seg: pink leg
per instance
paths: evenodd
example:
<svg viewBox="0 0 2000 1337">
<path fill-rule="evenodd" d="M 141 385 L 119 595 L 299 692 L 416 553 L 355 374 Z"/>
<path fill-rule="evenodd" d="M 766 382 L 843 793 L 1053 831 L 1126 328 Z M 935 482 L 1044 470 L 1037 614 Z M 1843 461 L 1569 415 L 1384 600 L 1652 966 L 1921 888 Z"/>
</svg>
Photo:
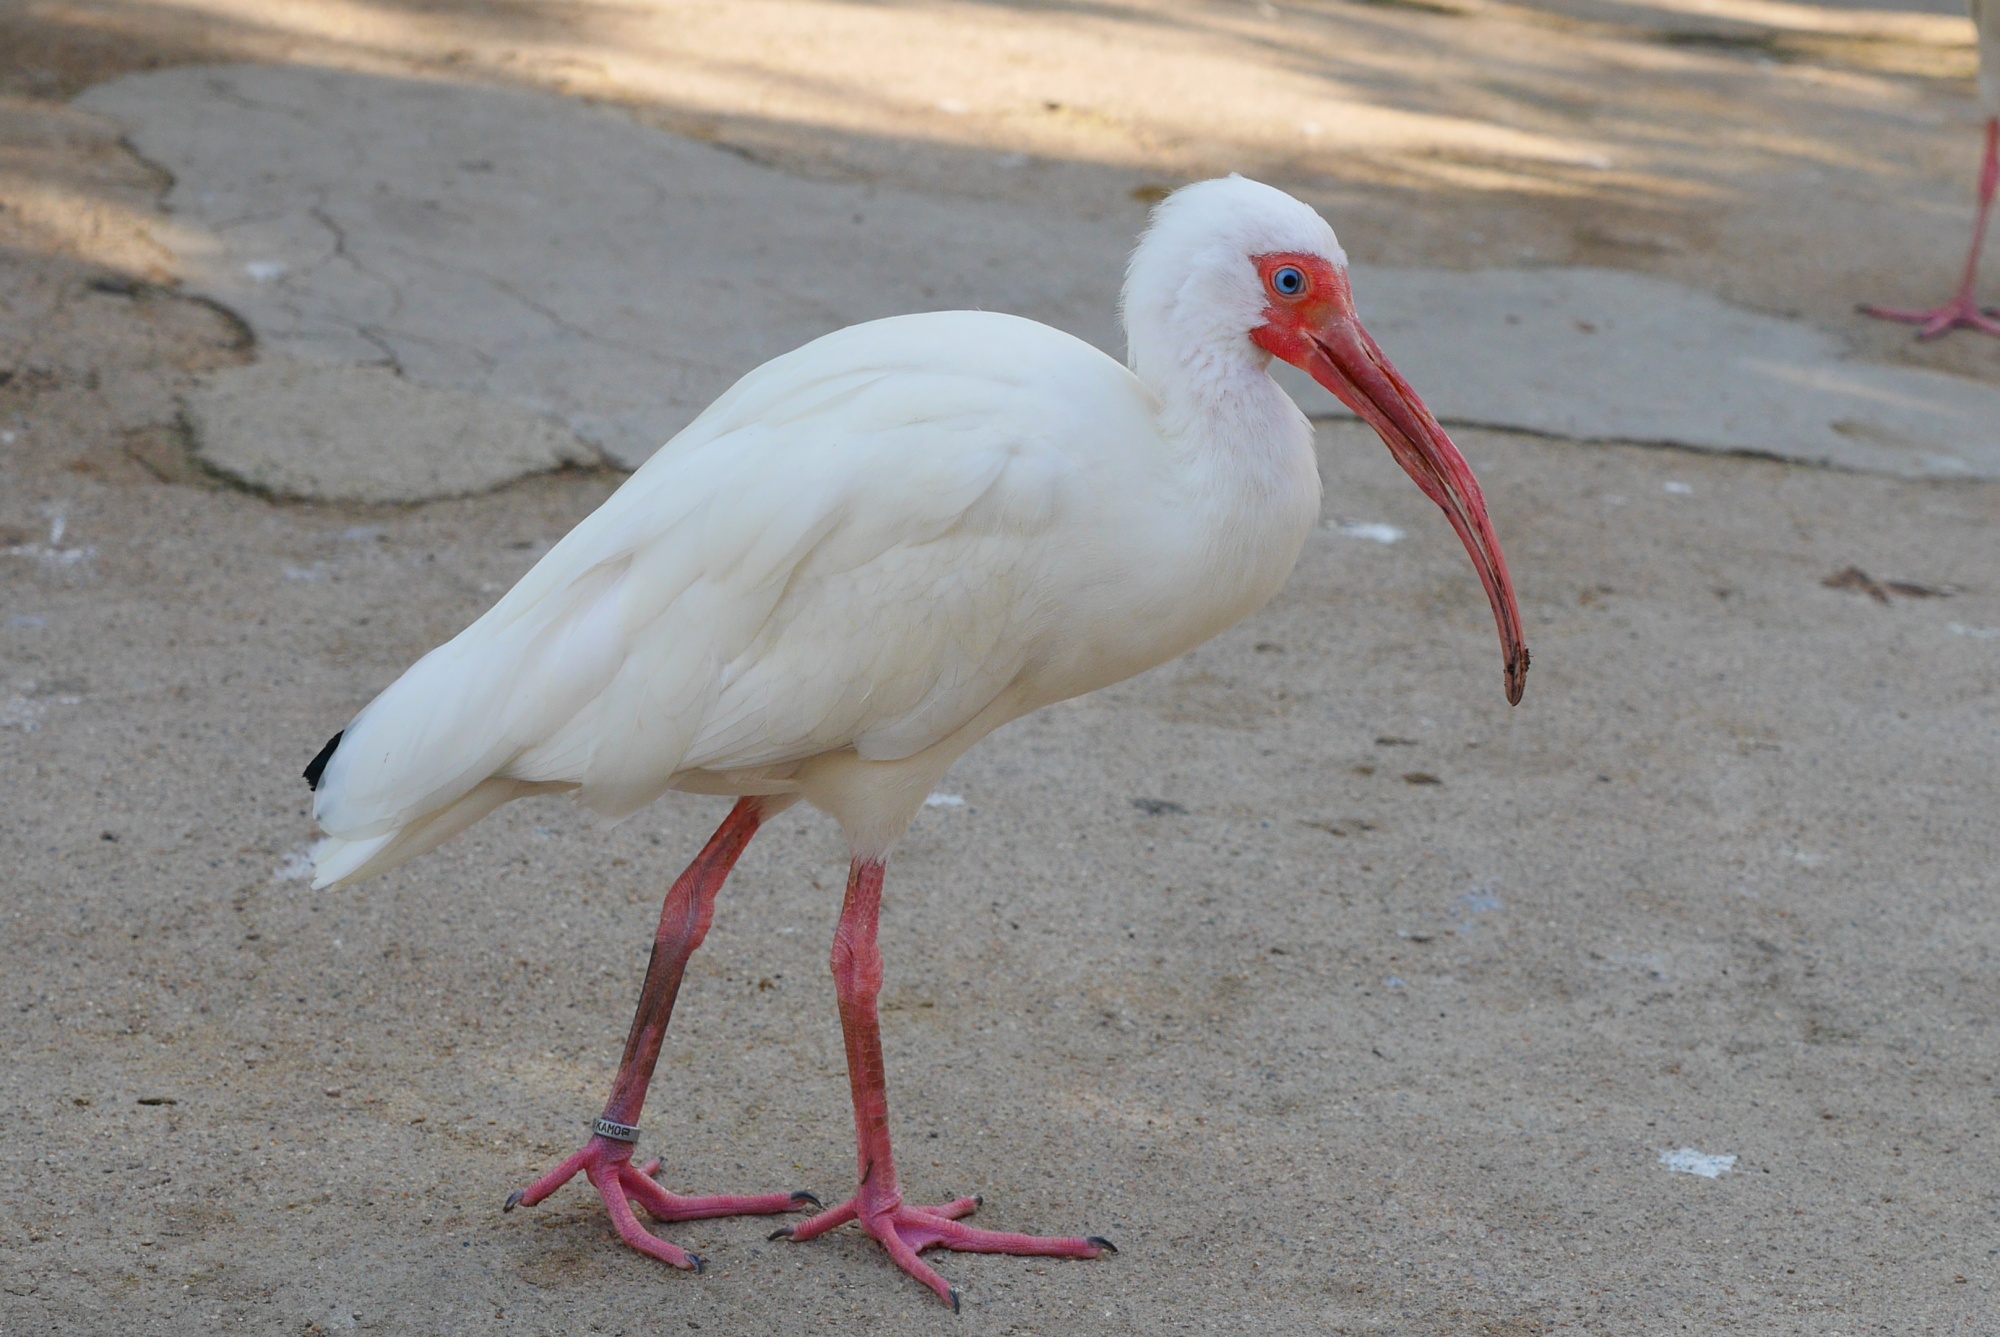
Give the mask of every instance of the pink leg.
<svg viewBox="0 0 2000 1337">
<path fill-rule="evenodd" d="M 677 1267 L 699 1271 L 703 1260 L 645 1231 L 633 1211 L 634 1202 L 659 1222 L 732 1215 L 777 1213 L 820 1204 L 810 1193 L 685 1197 L 668 1192 L 653 1180 L 661 1164 L 656 1160 L 636 1169 L 631 1163 L 632 1143 L 687 962 L 709 930 L 719 889 L 761 823 L 760 800 L 741 799 L 708 843 L 667 894 L 639 1001 L 612 1093 L 594 1134 L 583 1148 L 544 1177 L 509 1197 L 504 1210 L 538 1204 L 581 1171 L 599 1192 L 621 1237 L 629 1246 Z"/>
<path fill-rule="evenodd" d="M 2000 116 L 1989 120 L 1973 237 L 1958 292 L 1947 304 L 1928 310 L 1902 310 L 1863 305 L 1859 309 L 1867 315 L 1921 326 L 1916 338 L 1929 341 L 1961 326 L 2000 337 L 2000 321 L 1990 309 L 1981 309 L 1974 295 L 1977 272 L 1991 208 L 2000 179 Z"/>
<path fill-rule="evenodd" d="M 877 1006 L 884 976 L 877 936 L 884 866 L 879 860 L 854 861 L 832 954 L 855 1116 L 860 1174 L 859 1190 L 853 1199 L 772 1236 L 801 1242 L 857 1220 L 900 1266 L 957 1310 L 960 1294 L 917 1256 L 933 1246 L 959 1251 L 1085 1258 L 1117 1250 L 1104 1237 L 1058 1238 L 980 1230 L 958 1223 L 982 1203 L 978 1197 L 961 1198 L 937 1207 L 913 1207 L 903 1204 L 890 1141 L 885 1073 Z"/>
</svg>

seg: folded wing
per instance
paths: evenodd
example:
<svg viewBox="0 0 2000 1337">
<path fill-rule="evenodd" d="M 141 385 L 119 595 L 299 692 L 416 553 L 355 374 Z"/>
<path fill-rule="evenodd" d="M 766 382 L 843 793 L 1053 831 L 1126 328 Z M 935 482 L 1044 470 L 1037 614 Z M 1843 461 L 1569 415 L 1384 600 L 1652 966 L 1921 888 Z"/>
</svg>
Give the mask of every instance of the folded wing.
<svg viewBox="0 0 2000 1337">
<path fill-rule="evenodd" d="M 1066 575 L 1051 568 L 1050 530 L 1080 509 L 1078 445 L 1145 412 L 1136 385 L 1116 363 L 1045 326 L 982 313 L 935 313 L 846 329 L 755 370 L 630 479 L 471 627 L 418 662 L 356 717 L 328 763 L 316 794 L 316 816 L 331 838 L 318 851 L 320 885 L 385 870 L 432 847 L 513 796 L 560 787 L 614 819 L 642 808 L 688 771 L 737 772 L 784 766 L 841 747 L 881 760 L 915 754 L 966 723 L 1029 667 L 1056 619 L 1051 602 Z"/>
</svg>

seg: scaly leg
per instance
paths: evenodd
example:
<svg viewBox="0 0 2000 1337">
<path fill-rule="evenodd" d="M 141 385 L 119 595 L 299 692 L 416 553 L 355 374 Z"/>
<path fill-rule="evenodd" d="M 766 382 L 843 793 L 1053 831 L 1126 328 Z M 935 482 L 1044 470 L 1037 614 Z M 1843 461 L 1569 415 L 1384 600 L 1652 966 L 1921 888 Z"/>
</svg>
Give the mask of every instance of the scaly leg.
<svg viewBox="0 0 2000 1337">
<path fill-rule="evenodd" d="M 1864 305 L 1859 308 L 1866 315 L 1922 326 L 1916 337 L 1920 340 L 1931 340 L 1961 326 L 2000 337 L 2000 320 L 1991 309 L 1982 309 L 1973 294 L 1985 235 L 1996 188 L 2000 186 L 2000 117 L 1989 119 L 1974 231 L 1959 290 L 1951 301 L 1930 310 L 1901 310 Z"/>
<path fill-rule="evenodd" d="M 700 1271 L 703 1260 L 648 1232 L 633 1213 L 634 1202 L 659 1222 L 744 1214 L 768 1214 L 821 1205 L 810 1193 L 685 1197 L 668 1192 L 655 1182 L 659 1161 L 635 1168 L 630 1162 L 639 1119 L 688 959 L 706 937 L 719 889 L 762 821 L 761 800 L 743 797 L 665 897 L 648 969 L 612 1094 L 587 1145 L 550 1173 L 507 1199 L 505 1210 L 537 1204 L 582 1171 L 601 1196 L 624 1243 L 676 1267 Z"/>
<path fill-rule="evenodd" d="M 959 1251 L 1084 1258 L 1117 1251 L 1104 1237 L 1054 1238 L 981 1230 L 958 1223 L 981 1204 L 978 1197 L 962 1198 L 937 1207 L 913 1207 L 903 1204 L 890 1141 L 886 1084 L 877 1005 L 885 974 L 877 940 L 884 866 L 880 860 L 855 860 L 831 954 L 856 1121 L 860 1184 L 853 1199 L 772 1236 L 803 1242 L 843 1224 L 858 1221 L 897 1264 L 957 1310 L 960 1294 L 917 1255 L 935 1246 Z"/>
</svg>

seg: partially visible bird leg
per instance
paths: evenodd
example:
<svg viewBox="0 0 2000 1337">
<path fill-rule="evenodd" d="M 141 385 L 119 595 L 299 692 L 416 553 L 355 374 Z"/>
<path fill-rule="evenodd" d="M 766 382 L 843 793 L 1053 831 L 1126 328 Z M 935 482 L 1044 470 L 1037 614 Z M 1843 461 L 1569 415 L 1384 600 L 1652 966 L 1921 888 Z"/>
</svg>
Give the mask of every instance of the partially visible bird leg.
<svg viewBox="0 0 2000 1337">
<path fill-rule="evenodd" d="M 834 941 L 832 961 L 845 1044 L 856 1123 L 860 1184 L 853 1199 L 772 1236 L 801 1242 L 855 1220 L 886 1249 L 896 1263 L 957 1310 L 959 1293 L 917 1255 L 936 1246 L 958 1251 L 1086 1258 L 1117 1250 L 1103 1237 L 1075 1238 L 1040 1237 L 975 1229 L 958 1223 L 980 1205 L 981 1199 L 967 1196 L 936 1207 L 910 1207 L 903 1203 L 891 1146 L 885 1073 L 877 1004 L 885 973 L 877 942 L 884 865 L 879 860 L 855 860 Z"/>
<path fill-rule="evenodd" d="M 630 1158 L 640 1116 L 688 959 L 706 937 L 720 888 L 762 821 L 761 799 L 747 796 L 738 802 L 698 856 L 672 886 L 665 899 L 645 979 L 613 1090 L 594 1134 L 584 1147 L 554 1170 L 508 1199 L 505 1210 L 537 1204 L 582 1171 L 603 1199 L 621 1238 L 631 1247 L 680 1268 L 700 1271 L 701 1259 L 646 1231 L 633 1212 L 634 1202 L 659 1222 L 744 1214 L 770 1214 L 820 1205 L 810 1193 L 686 1197 L 667 1192 L 652 1179 L 660 1168 L 657 1160 L 635 1168 Z"/>
<path fill-rule="evenodd" d="M 1864 305 L 1859 308 L 1866 315 L 1922 326 L 1916 337 L 1928 341 L 1961 326 L 2000 337 L 2000 312 L 1980 307 L 1973 292 L 1991 209 L 2000 180 L 2000 116 L 1988 121 L 1977 209 L 1973 235 L 1959 290 L 1952 300 L 1939 307 L 1927 310 L 1901 310 Z"/>
</svg>

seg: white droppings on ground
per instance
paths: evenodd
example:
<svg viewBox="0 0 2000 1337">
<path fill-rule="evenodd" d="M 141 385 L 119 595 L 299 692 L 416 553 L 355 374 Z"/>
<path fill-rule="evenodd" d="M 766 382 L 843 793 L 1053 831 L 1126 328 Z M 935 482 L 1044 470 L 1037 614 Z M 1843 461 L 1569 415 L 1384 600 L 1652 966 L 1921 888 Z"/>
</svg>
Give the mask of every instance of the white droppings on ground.
<svg viewBox="0 0 2000 1337">
<path fill-rule="evenodd" d="M 267 283 L 277 280 L 288 272 L 289 266 L 282 261 L 270 260 L 256 260 L 245 263 L 244 270 L 247 276 L 257 283 Z"/>
<path fill-rule="evenodd" d="M 316 872 L 311 846 L 299 846 L 286 853 L 271 875 L 271 880 L 275 882 L 292 882 L 309 880 Z"/>
<path fill-rule="evenodd" d="M 46 711 L 45 703 L 16 695 L 0 703 L 0 728 L 11 729 L 25 733 L 37 732 L 40 728 L 42 718 Z"/>
<path fill-rule="evenodd" d="M 1978 640 L 2000 640 L 2000 628 L 1988 628 L 1974 627 L 1955 622 L 1947 624 L 1947 630 L 1950 634 L 1963 636 Z"/>
<path fill-rule="evenodd" d="M 1663 483 L 1663 490 L 1668 494 L 1681 496 L 1692 495 L 1694 489 L 1690 484 L 1676 481 L 1668 481 Z"/>
<path fill-rule="evenodd" d="M 1458 898 L 1457 904 L 1470 913 L 1479 914 L 1495 912 L 1504 908 L 1504 904 L 1491 888 L 1481 887 L 1469 891 Z"/>
<path fill-rule="evenodd" d="M 43 511 L 50 521 L 50 533 L 46 544 L 20 544 L 0 549 L 0 555 L 36 559 L 45 569 L 56 570 L 70 569 L 95 557 L 98 551 L 93 547 L 64 548 L 59 545 L 66 531 L 66 516 L 59 510 L 51 509 Z"/>
<path fill-rule="evenodd" d="M 1739 1157 L 1733 1154 L 1705 1154 L 1693 1148 L 1683 1148 L 1676 1150 L 1661 1150 L 1658 1161 L 1670 1172 L 1690 1174 L 1712 1179 L 1716 1179 L 1733 1170 Z"/>
<path fill-rule="evenodd" d="M 1354 522 L 1342 521 L 1335 526 L 1339 532 L 1349 537 L 1385 544 L 1394 544 L 1404 537 L 1404 531 L 1393 525 L 1381 522 Z"/>
<path fill-rule="evenodd" d="M 1382 979 L 1383 986 L 1393 990 L 1407 988 L 1406 982 L 1398 976 L 1392 975 Z"/>
<path fill-rule="evenodd" d="M 962 808 L 967 804 L 963 796 L 940 791 L 930 794 L 925 801 L 925 807 L 952 808 Z"/>
<path fill-rule="evenodd" d="M 47 548 L 31 555 L 38 556 L 45 569 L 62 570 L 73 568 L 94 558 L 98 554 L 94 546 L 64 549 Z"/>
<path fill-rule="evenodd" d="M 283 568 L 283 577 L 288 580 L 306 582 L 321 582 L 329 579 L 329 572 L 324 563 L 316 563 L 309 567 L 303 567 L 288 565 Z"/>
</svg>

